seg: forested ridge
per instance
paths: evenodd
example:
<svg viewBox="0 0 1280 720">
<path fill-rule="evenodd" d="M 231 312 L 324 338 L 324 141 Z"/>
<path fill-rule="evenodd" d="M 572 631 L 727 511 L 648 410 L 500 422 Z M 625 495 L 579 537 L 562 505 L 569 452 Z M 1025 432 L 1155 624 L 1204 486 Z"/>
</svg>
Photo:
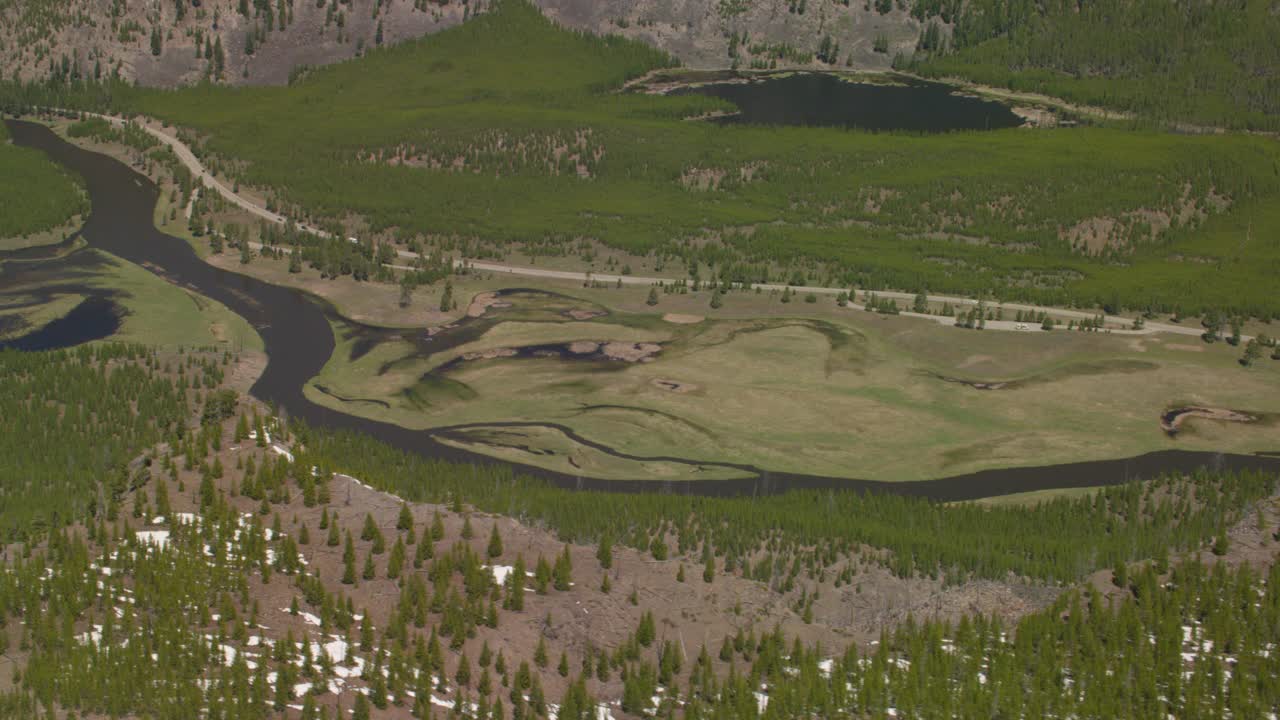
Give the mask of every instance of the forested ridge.
<svg viewBox="0 0 1280 720">
<path fill-rule="evenodd" d="M 1143 120 L 1161 123 L 1184 122 L 1215 126 L 1273 130 L 1280 129 L 1280 6 L 1273 0 L 1236 0 L 1228 3 L 1205 0 L 1103 0 L 1099 2 L 1007 0 L 970 0 L 962 4 L 925 0 L 917 6 L 926 12 L 934 10 L 955 22 L 949 50 L 922 54 L 911 67 L 930 75 L 956 75 L 1017 90 L 1044 93 L 1077 102 L 1131 111 Z"/>
</svg>

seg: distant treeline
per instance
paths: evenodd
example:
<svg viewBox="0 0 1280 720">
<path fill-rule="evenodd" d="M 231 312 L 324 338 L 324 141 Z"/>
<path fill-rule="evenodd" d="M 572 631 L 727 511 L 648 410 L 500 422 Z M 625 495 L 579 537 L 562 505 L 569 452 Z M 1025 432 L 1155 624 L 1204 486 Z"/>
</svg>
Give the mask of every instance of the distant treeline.
<svg viewBox="0 0 1280 720">
<path fill-rule="evenodd" d="M 1103 0 L 1099 2 L 1008 0 L 969 0 L 957 11 L 953 0 L 922 0 L 916 6 L 955 21 L 949 52 L 924 53 L 912 68 L 934 76 L 954 75 L 1024 91 L 1041 92 L 1078 102 L 1132 111 L 1147 120 L 1165 123 L 1180 121 L 1233 128 L 1280 130 L 1280 17 L 1273 0 L 1236 0 L 1228 3 L 1203 0 Z"/>
</svg>

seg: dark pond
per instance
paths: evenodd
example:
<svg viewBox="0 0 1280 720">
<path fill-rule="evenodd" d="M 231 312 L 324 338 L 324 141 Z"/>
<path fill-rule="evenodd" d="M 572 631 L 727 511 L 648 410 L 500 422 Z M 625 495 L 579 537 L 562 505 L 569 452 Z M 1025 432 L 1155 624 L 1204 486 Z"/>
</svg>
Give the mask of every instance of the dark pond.
<svg viewBox="0 0 1280 720">
<path fill-rule="evenodd" d="M 158 232 L 151 220 L 158 189 L 147 179 L 113 158 L 75 148 L 39 124 L 10 122 L 10 130 L 16 144 L 41 149 L 85 178 L 94 209 L 82 231 L 89 243 L 140 265 L 144 262 L 202 294 L 225 304 L 252 324 L 264 340 L 269 363 L 251 393 L 316 426 L 367 433 L 401 449 L 450 460 L 505 465 L 569 489 L 627 492 L 660 492 L 717 495 L 761 495 L 796 489 L 846 489 L 886 492 L 952 501 L 1037 490 L 1114 484 L 1174 471 L 1251 468 L 1280 470 L 1280 457 L 1232 455 L 1205 452 L 1163 451 L 1128 459 L 1085 462 L 1044 467 L 999 469 L 928 481 L 896 483 L 778 473 L 748 465 L 720 464 L 752 475 L 741 480 L 655 482 L 646 480 L 606 480 L 578 477 L 525 465 L 509 463 L 438 443 L 429 431 L 415 431 L 338 412 L 312 403 L 301 392 L 306 381 L 318 374 L 336 345 L 323 304 L 300 292 L 215 268 L 201 261 L 184 241 Z M 661 460 L 708 467 L 718 464 L 671 458 L 654 458 L 622 454 L 574 434 L 570 437 L 605 452 L 636 461 Z M 465 429 L 457 426 L 436 431 L 443 435 Z"/>
<path fill-rule="evenodd" d="M 6 310 L 22 310 L 46 305 L 60 296 L 75 295 L 85 298 L 66 315 L 51 321 L 42 327 L 33 328 L 17 314 L 0 318 L 0 330 L 7 338 L 0 341 L 0 349 L 9 348 L 31 351 L 67 347 L 108 337 L 119 331 L 126 310 L 118 301 L 119 291 L 100 287 L 91 282 L 102 270 L 106 260 L 101 254 L 90 252 L 70 252 L 74 238 L 58 245 L 0 252 L 0 302 Z"/>
<path fill-rule="evenodd" d="M 105 297 L 91 297 L 82 301 L 66 315 L 50 322 L 39 329 L 12 340 L 0 341 L 0 349 L 9 348 L 28 351 L 35 351 L 62 348 L 109 337 L 119 329 L 124 312 L 122 307 L 114 301 Z"/>
<path fill-rule="evenodd" d="M 954 94 L 951 86 L 914 80 L 897 86 L 849 82 L 834 75 L 822 73 L 801 73 L 746 82 L 716 83 L 674 90 L 671 94 L 703 94 L 727 100 L 740 108 L 739 114 L 718 118 L 716 122 L 770 125 L 828 126 L 878 131 L 897 131 L 931 133 L 966 130 L 988 130 L 1020 126 L 1023 121 L 1002 103 Z"/>
</svg>

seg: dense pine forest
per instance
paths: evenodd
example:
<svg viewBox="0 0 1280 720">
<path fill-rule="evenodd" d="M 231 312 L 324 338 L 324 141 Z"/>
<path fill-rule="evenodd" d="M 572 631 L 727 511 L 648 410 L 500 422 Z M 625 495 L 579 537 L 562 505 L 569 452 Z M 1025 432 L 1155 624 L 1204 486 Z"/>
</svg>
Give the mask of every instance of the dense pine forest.
<svg viewBox="0 0 1280 720">
<path fill-rule="evenodd" d="M 915 5 L 919 16 L 936 14 L 955 23 L 948 52 L 922 53 L 912 67 L 932 76 L 956 75 L 1017 90 L 1044 93 L 1082 103 L 1131 111 L 1144 121 L 1272 130 L 1280 129 L 1280 11 L 1274 0 L 1240 0 L 1236 2 L 1210 2 L 1206 0 L 1105 0 L 1101 2 L 973 0 L 963 3 L 927 0 Z"/>
<path fill-rule="evenodd" d="M 88 210 L 88 201 L 82 189 L 80 179 L 66 172 L 39 152 L 13 146 L 7 128 L 0 121 L 0 241 L 22 237 L 64 225 L 74 215 Z"/>
<path fill-rule="evenodd" d="M 197 372 L 177 363 L 178 382 L 164 375 L 165 367 L 150 351 L 139 346 L 102 345 L 48 353 L 0 352 L 0 457 L 4 457 L 0 542 L 11 542 L 102 512 L 116 514 L 118 500 L 134 483 L 128 465 L 146 449 L 161 441 L 184 436 L 192 401 L 185 390 L 200 387 L 206 377 L 211 388 L 222 380 L 219 363 L 203 364 Z"/>
</svg>

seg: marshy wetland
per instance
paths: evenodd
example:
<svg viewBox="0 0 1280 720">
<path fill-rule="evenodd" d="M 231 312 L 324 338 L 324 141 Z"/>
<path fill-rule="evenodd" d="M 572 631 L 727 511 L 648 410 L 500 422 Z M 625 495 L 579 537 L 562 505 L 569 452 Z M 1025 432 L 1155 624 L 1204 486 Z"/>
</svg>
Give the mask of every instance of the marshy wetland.
<svg viewBox="0 0 1280 720">
<path fill-rule="evenodd" d="M 501 291 L 502 304 L 436 333 L 371 327 L 333 318 L 337 346 L 333 356 L 304 393 L 319 405 L 433 433 L 450 444 L 571 474 L 633 478 L 637 461 L 687 461 L 685 476 L 700 477 L 711 469 L 741 475 L 767 470 L 788 474 L 908 481 L 1002 468 L 1194 448 L 1249 453 L 1275 445 L 1276 427 L 1267 420 L 1245 425 L 1202 416 L 1186 424 L 1176 440 L 1162 430 L 1162 416 L 1179 395 L 1222 398 L 1246 408 L 1275 395 L 1275 372 L 1244 373 L 1233 383 L 1214 382 L 1216 374 L 1230 370 L 1231 356 L 1188 352 L 1153 335 L 1136 340 L 1106 334 L 968 331 L 851 310 L 759 316 L 749 306 L 771 301 L 748 293 L 727 296 L 735 307 L 688 323 L 667 320 L 698 316 L 616 309 L 608 304 L 619 290 L 539 291 L 525 288 Z M 610 357 L 595 350 L 609 345 L 653 348 L 639 357 Z M 685 299 L 675 294 L 662 302 L 667 306 Z M 666 466 L 654 478 L 674 477 Z"/>
</svg>

